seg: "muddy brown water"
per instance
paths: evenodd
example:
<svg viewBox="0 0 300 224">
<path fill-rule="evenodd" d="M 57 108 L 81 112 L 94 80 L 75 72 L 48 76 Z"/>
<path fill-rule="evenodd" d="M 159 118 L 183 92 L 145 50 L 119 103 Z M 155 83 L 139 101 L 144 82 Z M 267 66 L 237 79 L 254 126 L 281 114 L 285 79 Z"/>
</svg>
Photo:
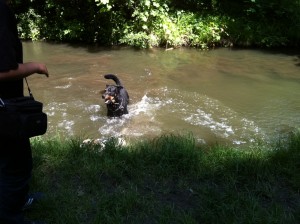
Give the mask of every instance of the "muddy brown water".
<svg viewBox="0 0 300 224">
<path fill-rule="evenodd" d="M 207 51 L 183 48 L 174 50 L 166 51 L 162 49 L 136 50 L 129 48 L 94 48 L 82 46 L 72 46 L 65 44 L 53 44 L 41 42 L 23 42 L 24 61 L 40 61 L 47 64 L 50 75 L 48 79 L 40 75 L 31 76 L 28 80 L 32 91 L 36 99 L 44 102 L 44 109 L 48 116 L 49 124 L 46 136 L 82 136 L 86 138 L 94 138 L 105 139 L 112 136 L 125 139 L 144 139 L 170 133 L 181 134 L 192 133 L 197 141 L 206 143 L 221 142 L 238 145 L 262 140 L 269 140 L 300 127 L 300 52 L 266 52 L 259 50 L 248 50 L 218 49 Z M 110 81 L 104 79 L 103 74 L 112 73 L 117 75 L 129 92 L 130 97 L 129 114 L 120 118 L 112 119 L 106 118 L 106 107 L 101 97 L 101 92 Z"/>
</svg>

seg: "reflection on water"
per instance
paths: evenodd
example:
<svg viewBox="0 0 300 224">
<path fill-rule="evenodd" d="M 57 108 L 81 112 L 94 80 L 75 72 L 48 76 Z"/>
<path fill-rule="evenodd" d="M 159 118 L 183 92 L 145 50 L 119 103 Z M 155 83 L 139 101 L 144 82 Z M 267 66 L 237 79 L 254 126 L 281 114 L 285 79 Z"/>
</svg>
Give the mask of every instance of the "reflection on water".
<svg viewBox="0 0 300 224">
<path fill-rule="evenodd" d="M 221 49 L 209 51 L 202 51 L 194 49 L 179 49 L 172 51 L 166 51 L 159 49 L 137 51 L 129 48 L 113 49 L 91 49 L 83 47 L 43 43 L 30 43 L 24 42 L 24 48 L 25 60 L 43 61 L 47 64 L 50 74 L 50 79 L 37 75 L 30 77 L 29 82 L 35 98 L 44 102 L 45 108 L 49 118 L 49 128 L 46 135 L 52 136 L 58 133 L 64 136 L 78 135 L 87 137 L 104 139 L 110 136 L 141 139 L 168 133 L 192 133 L 200 143 L 223 142 L 235 144 L 242 144 L 275 137 L 282 132 L 287 132 L 300 127 L 300 100 L 299 54 L 269 53 L 256 50 L 239 50 Z M 121 118 L 111 119 L 106 117 L 106 107 L 101 97 L 100 91 L 104 89 L 105 85 L 113 81 L 102 78 L 105 73 L 113 73 L 117 74 L 127 89 L 131 99 L 129 107 L 129 114 Z"/>
</svg>

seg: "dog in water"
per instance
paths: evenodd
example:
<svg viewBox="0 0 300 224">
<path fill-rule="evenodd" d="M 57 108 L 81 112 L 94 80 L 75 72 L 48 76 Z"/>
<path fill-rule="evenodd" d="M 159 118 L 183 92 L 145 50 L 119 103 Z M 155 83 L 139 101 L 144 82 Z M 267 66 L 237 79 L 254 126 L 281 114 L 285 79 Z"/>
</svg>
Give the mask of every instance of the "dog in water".
<svg viewBox="0 0 300 224">
<path fill-rule="evenodd" d="M 115 83 L 117 85 L 106 85 L 106 89 L 105 89 L 103 94 L 102 97 L 105 101 L 105 103 L 107 106 L 107 116 L 112 117 L 119 117 L 123 115 L 124 114 L 128 114 L 128 111 L 127 106 L 129 103 L 129 96 L 127 90 L 125 89 L 120 81 L 116 75 L 112 74 L 108 74 L 104 75 L 105 80 L 106 79 L 112 79 Z"/>
</svg>

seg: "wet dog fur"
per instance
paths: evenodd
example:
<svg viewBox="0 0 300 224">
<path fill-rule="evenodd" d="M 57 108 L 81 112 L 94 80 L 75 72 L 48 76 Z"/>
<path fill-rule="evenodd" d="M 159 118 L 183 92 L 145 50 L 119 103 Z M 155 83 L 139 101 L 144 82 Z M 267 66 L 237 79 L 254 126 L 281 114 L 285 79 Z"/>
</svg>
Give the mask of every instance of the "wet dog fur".
<svg viewBox="0 0 300 224">
<path fill-rule="evenodd" d="M 113 74 L 107 74 L 103 76 L 106 79 L 112 79 L 115 83 L 117 85 L 109 85 L 107 84 L 103 94 L 102 93 L 102 97 L 105 101 L 105 103 L 107 107 L 107 116 L 110 117 L 119 117 L 123 115 L 124 114 L 128 114 L 128 111 L 127 106 L 129 103 L 129 96 L 127 90 L 126 90 L 117 76 Z"/>
</svg>

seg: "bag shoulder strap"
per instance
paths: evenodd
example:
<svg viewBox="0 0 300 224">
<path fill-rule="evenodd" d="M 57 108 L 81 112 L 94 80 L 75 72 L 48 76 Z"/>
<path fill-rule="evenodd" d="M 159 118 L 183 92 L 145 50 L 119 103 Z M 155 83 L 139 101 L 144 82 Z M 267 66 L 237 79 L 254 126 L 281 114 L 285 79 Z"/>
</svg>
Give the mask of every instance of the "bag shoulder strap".
<svg viewBox="0 0 300 224">
<path fill-rule="evenodd" d="M 26 77 L 24 78 L 27 86 L 28 91 L 30 98 L 33 98 L 34 99 L 33 95 L 30 88 L 27 80 Z"/>
</svg>

